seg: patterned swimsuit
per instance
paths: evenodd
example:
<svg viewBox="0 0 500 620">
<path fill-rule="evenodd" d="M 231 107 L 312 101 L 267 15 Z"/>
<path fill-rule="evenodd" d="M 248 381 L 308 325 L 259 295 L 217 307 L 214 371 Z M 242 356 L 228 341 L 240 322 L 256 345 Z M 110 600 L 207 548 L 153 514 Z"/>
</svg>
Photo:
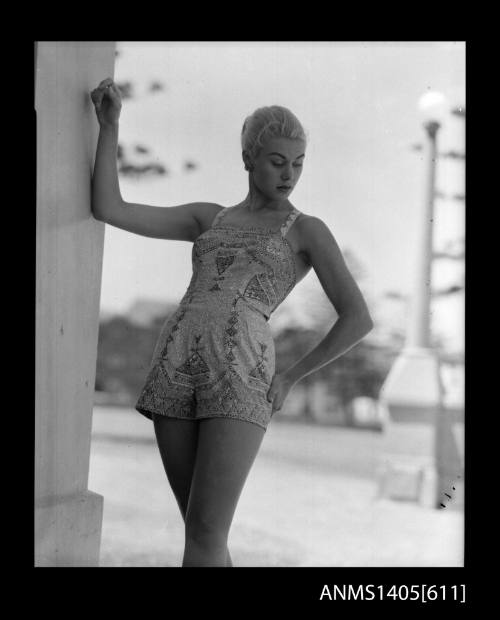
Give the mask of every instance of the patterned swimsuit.
<svg viewBox="0 0 500 620">
<path fill-rule="evenodd" d="M 193 274 L 187 290 L 175 312 L 164 322 L 155 347 L 147 377 L 134 409 L 152 420 L 152 413 L 190 420 L 214 417 L 232 418 L 254 423 L 266 430 L 272 414 L 272 404 L 266 398 L 275 370 L 275 346 L 268 322 L 271 315 L 296 285 L 294 253 L 285 235 L 300 212 L 293 207 L 279 230 L 257 227 L 247 228 L 221 223 L 231 207 L 227 207 L 218 212 L 210 228 L 195 240 L 192 251 Z"/>
</svg>

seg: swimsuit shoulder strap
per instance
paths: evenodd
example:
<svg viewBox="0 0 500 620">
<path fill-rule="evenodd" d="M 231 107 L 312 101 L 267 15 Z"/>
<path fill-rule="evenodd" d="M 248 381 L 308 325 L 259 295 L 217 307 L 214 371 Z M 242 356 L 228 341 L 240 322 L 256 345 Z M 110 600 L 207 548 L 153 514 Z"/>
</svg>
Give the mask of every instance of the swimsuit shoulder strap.
<svg viewBox="0 0 500 620">
<path fill-rule="evenodd" d="M 222 218 L 227 214 L 228 208 L 229 207 L 223 207 L 217 214 L 213 220 L 211 225 L 211 229 L 212 228 L 219 223 Z"/>
<path fill-rule="evenodd" d="M 294 207 L 287 217 L 280 230 L 283 237 L 285 237 L 288 231 L 294 222 L 295 220 L 301 212 L 297 209 Z"/>
</svg>

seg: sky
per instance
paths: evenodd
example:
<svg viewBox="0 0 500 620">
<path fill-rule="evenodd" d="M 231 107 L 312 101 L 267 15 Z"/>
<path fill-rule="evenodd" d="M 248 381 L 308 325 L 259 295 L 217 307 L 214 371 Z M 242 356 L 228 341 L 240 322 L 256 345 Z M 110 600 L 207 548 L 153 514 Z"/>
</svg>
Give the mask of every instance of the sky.
<svg viewBox="0 0 500 620">
<path fill-rule="evenodd" d="M 131 81 L 137 96 L 124 101 L 120 121 L 120 142 L 130 149 L 137 144 L 149 146 L 154 159 L 165 164 L 170 173 L 164 177 L 136 180 L 120 177 L 121 194 L 125 201 L 161 206 L 172 206 L 194 201 L 216 202 L 226 207 L 240 202 L 248 192 L 247 174 L 243 168 L 239 138 L 244 118 L 259 106 L 277 104 L 290 108 L 303 123 L 309 137 L 302 177 L 289 199 L 300 211 L 323 219 L 342 249 L 353 253 L 365 270 L 359 284 L 375 314 L 384 323 L 406 321 L 405 303 L 385 300 L 385 291 L 397 291 L 412 298 L 425 201 L 425 155 L 411 147 L 426 140 L 417 103 L 424 93 L 435 90 L 444 94 L 450 108 L 465 106 L 465 46 L 464 42 L 118 42 L 114 77 L 116 82 Z M 137 297 L 178 302 L 191 279 L 191 243 L 147 238 L 106 225 L 101 302 L 101 312 L 125 312 Z M 464 191 L 464 161 L 439 158 L 436 187 L 446 196 L 435 200 L 434 249 L 465 236 L 465 204 L 446 197 Z M 461 348 L 463 325 L 463 295 L 434 302 L 432 320 L 436 330 L 447 334 L 451 347 Z M 313 269 L 293 290 L 282 306 L 307 320 L 309 295 L 321 293 L 321 286 Z M 438 135 L 440 151 L 465 149 L 464 120 L 447 113 Z M 433 284 L 439 288 L 460 279 L 464 265 L 447 261 L 434 261 Z M 151 93 L 147 90 L 152 80 L 164 83 L 165 91 Z M 184 169 L 186 159 L 199 165 L 191 172 Z"/>
</svg>

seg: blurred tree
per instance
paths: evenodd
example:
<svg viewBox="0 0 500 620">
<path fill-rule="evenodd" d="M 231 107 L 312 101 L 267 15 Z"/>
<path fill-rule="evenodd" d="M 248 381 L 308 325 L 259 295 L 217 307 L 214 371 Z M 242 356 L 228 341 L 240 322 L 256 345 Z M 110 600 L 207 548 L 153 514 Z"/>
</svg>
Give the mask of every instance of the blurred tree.
<svg viewBox="0 0 500 620">
<path fill-rule="evenodd" d="M 453 150 L 448 150 L 450 151 L 443 152 L 439 154 L 439 157 L 444 158 L 456 159 L 461 160 L 465 160 L 465 153 L 460 152 Z"/>
<path fill-rule="evenodd" d="M 445 260 L 459 262 L 463 262 L 465 258 L 465 239 L 462 237 L 447 242 L 444 247 L 434 250 L 432 256 L 432 260 Z M 463 269 L 461 274 L 456 281 L 442 288 L 433 288 L 432 293 L 432 298 L 435 299 L 455 295 L 465 289 L 465 275 Z M 459 203 L 465 202 L 465 194 L 461 192 L 456 192 L 451 194 L 447 194 L 437 188 L 435 192 L 435 197 L 440 199 L 449 200 Z M 466 158 L 465 152 L 461 152 L 451 148 L 450 150 L 439 153 L 439 158 L 446 158 L 465 162 Z M 398 300 L 404 302 L 408 302 L 408 296 L 396 291 L 386 291 L 384 295 L 387 299 Z M 445 353 L 445 347 L 443 339 L 437 334 L 431 333 L 431 345 Z M 451 110 L 451 114 L 457 116 L 465 122 L 465 106 L 459 106 Z M 422 144 L 413 144 L 409 147 L 415 151 L 420 152 L 423 148 Z"/>
<path fill-rule="evenodd" d="M 397 354 L 397 348 L 390 345 L 376 345 L 364 339 L 345 354 L 314 372 L 302 378 L 299 383 L 305 394 L 302 416 L 304 421 L 315 422 L 312 386 L 318 381 L 325 383 L 330 394 L 336 397 L 344 411 L 347 425 L 354 422 L 348 418 L 351 410 L 349 405 L 354 397 L 364 396 L 376 399 L 383 383 Z M 287 328 L 279 332 L 275 339 L 276 359 L 277 363 L 276 372 L 282 372 L 294 364 L 317 345 L 324 335 L 313 329 Z"/>
<path fill-rule="evenodd" d="M 176 308 L 175 303 L 164 316 L 154 318 L 148 326 L 132 324 L 126 316 L 116 316 L 101 322 L 99 327 L 97 363 L 95 389 L 122 395 L 127 393 L 129 400 L 128 404 L 132 405 L 144 383 L 154 348 L 164 322 Z M 377 347 L 364 340 L 343 356 L 302 379 L 300 385 L 311 394 L 306 398 L 302 416 L 305 421 L 315 422 L 311 388 L 316 381 L 326 382 L 330 392 L 339 398 L 348 415 L 348 401 L 357 396 L 365 396 L 376 397 L 395 353 L 390 347 Z M 275 372 L 281 372 L 292 365 L 310 351 L 323 337 L 321 333 L 314 329 L 298 328 L 286 328 L 276 336 L 275 341 L 277 367 Z"/>
<path fill-rule="evenodd" d="M 464 238 L 459 238 L 448 242 L 442 251 L 435 251 L 433 254 L 433 258 L 445 258 L 451 260 L 457 260 L 459 261 L 465 259 L 465 242 Z"/>
<path fill-rule="evenodd" d="M 127 316 L 114 316 L 101 322 L 99 326 L 95 389 L 112 393 L 119 391 L 126 392 L 129 396 L 131 405 L 133 399 L 137 397 L 146 377 L 156 343 L 165 320 L 175 311 L 177 304 L 172 303 L 163 314 L 153 319 L 149 325 L 144 326 L 131 322 Z"/>
<path fill-rule="evenodd" d="M 433 297 L 435 298 L 439 297 L 448 296 L 464 290 L 464 284 L 455 284 L 448 286 L 441 289 L 435 289 L 433 292 Z"/>
<path fill-rule="evenodd" d="M 346 422 L 349 423 L 350 401 L 357 396 L 365 396 L 376 398 L 397 352 L 393 347 L 394 341 L 386 347 L 375 345 L 364 339 L 349 351 L 340 357 L 312 373 L 302 378 L 299 383 L 304 392 L 304 408 L 301 415 L 305 421 L 315 421 L 313 385 L 318 381 L 326 383 L 329 391 L 340 403 L 346 416 Z M 321 285 L 315 282 L 314 286 L 310 286 L 307 295 L 307 312 L 311 324 L 309 328 L 287 328 L 280 331 L 275 338 L 276 358 L 277 365 L 276 372 L 282 372 L 294 364 L 314 348 L 335 323 L 337 314 Z M 350 249 L 344 249 L 342 253 L 350 272 L 359 285 L 367 273 L 362 263 Z"/>
<path fill-rule="evenodd" d="M 148 327 L 141 327 L 130 323 L 126 317 L 115 317 L 99 325 L 98 350 L 96 374 L 96 390 L 98 385 L 103 391 L 116 392 L 118 385 L 122 386 L 132 399 L 137 395 L 144 381 L 159 330 Z"/>
<path fill-rule="evenodd" d="M 198 168 L 198 164 L 192 161 L 189 160 L 184 162 L 184 169 L 189 172 Z"/>
<path fill-rule="evenodd" d="M 408 296 L 398 291 L 384 291 L 383 296 L 389 299 L 398 300 L 406 300 Z"/>
<path fill-rule="evenodd" d="M 445 248 L 433 252 L 433 259 L 439 260 L 441 259 L 459 261 L 464 260 L 465 256 L 465 239 L 462 238 L 449 242 Z M 458 282 L 443 289 L 433 291 L 432 295 L 435 297 L 441 297 L 454 294 L 464 289 L 463 277 L 462 282 Z M 454 149 L 439 153 L 437 157 L 445 159 L 453 159 L 465 162 L 466 158 L 465 152 L 458 151 Z M 465 193 L 459 193 L 447 194 L 437 188 L 435 191 L 435 197 L 441 199 L 450 199 L 456 202 L 465 202 Z M 465 123 L 465 106 L 459 106 L 451 109 L 451 114 L 460 117 Z M 424 147 L 420 144 L 411 144 L 410 149 L 417 151 L 421 151 Z M 460 246 L 458 250 L 456 248 L 457 244 Z"/>
<path fill-rule="evenodd" d="M 130 159 L 128 151 L 120 141 L 118 148 L 118 171 L 119 175 L 137 180 L 153 176 L 166 176 L 169 172 L 168 168 L 155 157 L 154 160 L 144 164 L 139 164 Z M 125 80 L 116 83 L 124 100 L 137 98 L 134 85 L 131 81 Z M 153 80 L 149 86 L 148 93 L 155 93 L 163 91 L 165 88 L 163 83 L 158 80 Z M 142 145 L 136 145 L 134 152 L 142 156 L 151 154 L 151 149 Z M 115 52 L 115 58 L 121 58 L 124 52 L 118 48 Z M 189 170 L 194 170 L 197 165 L 193 165 Z"/>
<path fill-rule="evenodd" d="M 141 178 L 147 175 L 153 176 L 162 175 L 168 175 L 168 170 L 161 164 L 154 163 L 138 165 L 139 164 L 122 163 L 119 168 L 119 171 L 122 175 L 135 178 Z"/>
<path fill-rule="evenodd" d="M 151 83 L 149 89 L 150 92 L 160 92 L 164 90 L 164 84 L 158 81 L 154 81 L 152 82 Z"/>
<path fill-rule="evenodd" d="M 330 390 L 339 400 L 345 412 L 347 425 L 353 426 L 355 422 L 351 417 L 352 413 L 351 402 L 355 397 L 364 396 L 376 400 L 385 379 L 396 356 L 396 352 L 390 347 L 386 347 L 371 344 L 368 340 L 362 340 L 343 356 L 332 363 L 330 371 L 325 371 L 328 375 L 328 385 Z"/>
<path fill-rule="evenodd" d="M 139 144 L 138 143 L 135 147 L 135 152 L 139 154 L 148 154 L 150 151 L 150 149 Z"/>
<path fill-rule="evenodd" d="M 275 339 L 276 363 L 276 373 L 281 373 L 294 364 L 311 350 L 315 345 L 321 339 L 321 335 L 314 329 L 299 328 L 285 328 L 279 332 Z M 312 399 L 311 387 L 314 381 L 318 380 L 314 373 L 301 379 L 300 384 L 305 391 L 304 406 L 302 414 L 303 418 L 307 421 L 314 421 L 311 398 Z"/>
<path fill-rule="evenodd" d="M 448 242 L 443 249 L 434 251 L 432 256 L 433 260 L 465 261 L 465 238 L 460 238 Z M 432 292 L 433 297 L 442 297 L 452 295 L 465 289 L 465 275 L 463 271 L 459 281 L 442 289 L 437 289 Z M 452 149 L 446 152 L 440 153 L 439 157 L 459 160 L 465 162 L 466 157 L 465 152 L 460 152 Z M 450 199 L 456 202 L 465 202 L 465 194 L 461 192 L 448 195 L 440 192 L 440 197 Z M 451 113 L 459 117 L 465 122 L 465 106 L 460 106 L 452 109 Z"/>
</svg>

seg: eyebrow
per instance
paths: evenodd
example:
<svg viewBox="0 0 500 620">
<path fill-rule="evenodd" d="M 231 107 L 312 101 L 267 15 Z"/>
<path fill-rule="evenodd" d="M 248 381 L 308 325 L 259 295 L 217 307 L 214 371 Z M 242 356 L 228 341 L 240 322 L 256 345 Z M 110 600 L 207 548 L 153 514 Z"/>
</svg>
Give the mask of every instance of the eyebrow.
<svg viewBox="0 0 500 620">
<path fill-rule="evenodd" d="M 276 152 L 273 152 L 268 154 L 269 156 L 273 155 L 277 155 L 283 158 L 284 159 L 286 159 L 286 157 L 280 153 Z M 294 159 L 298 159 L 306 156 L 305 155 L 305 154 L 303 154 Z"/>
</svg>

